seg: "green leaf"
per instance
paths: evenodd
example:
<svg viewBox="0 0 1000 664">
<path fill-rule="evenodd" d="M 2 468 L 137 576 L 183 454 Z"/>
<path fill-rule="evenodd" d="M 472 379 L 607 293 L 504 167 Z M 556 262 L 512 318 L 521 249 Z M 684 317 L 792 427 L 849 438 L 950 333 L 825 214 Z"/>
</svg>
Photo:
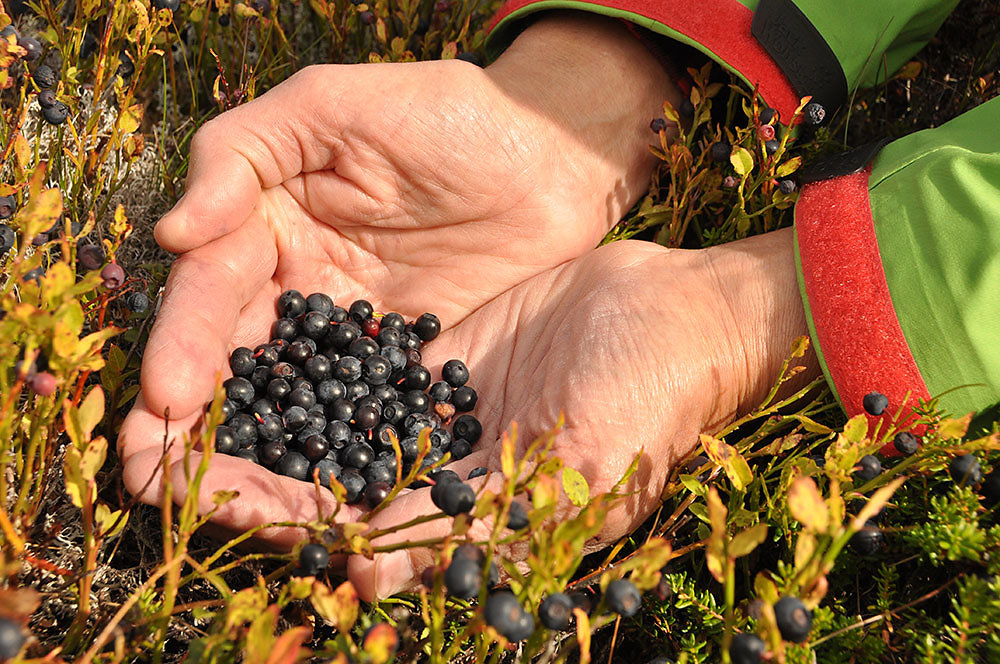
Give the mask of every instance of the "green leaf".
<svg viewBox="0 0 1000 664">
<path fill-rule="evenodd" d="M 776 170 L 776 177 L 781 178 L 786 177 L 796 171 L 801 165 L 802 160 L 800 156 L 796 156 L 780 164 Z"/>
<path fill-rule="evenodd" d="M 749 151 L 742 147 L 737 146 L 733 150 L 730 156 L 730 161 L 736 173 L 742 176 L 751 172 L 754 165 L 753 157 Z"/>
<path fill-rule="evenodd" d="M 729 479 L 737 490 L 742 490 L 752 481 L 753 476 L 748 464 L 735 448 L 722 441 L 702 433 L 700 439 L 707 454 L 713 461 L 721 466 Z"/>
<path fill-rule="evenodd" d="M 680 481 L 684 487 L 694 494 L 703 497 L 707 492 L 707 487 L 694 475 L 680 475 Z"/>
<path fill-rule="evenodd" d="M 728 546 L 727 550 L 730 556 L 735 558 L 744 556 L 750 553 L 766 538 L 768 527 L 766 523 L 760 523 L 742 531 L 732 538 Z"/>
<path fill-rule="evenodd" d="M 865 440 L 868 428 L 868 422 L 867 417 L 862 413 L 851 418 L 844 427 L 843 432 L 843 436 L 849 441 L 853 443 L 860 443 Z"/>
<path fill-rule="evenodd" d="M 583 507 L 589 502 L 589 487 L 585 478 L 577 471 L 570 467 L 564 467 L 562 471 L 562 482 L 564 491 L 571 502 L 578 507 Z"/>
</svg>

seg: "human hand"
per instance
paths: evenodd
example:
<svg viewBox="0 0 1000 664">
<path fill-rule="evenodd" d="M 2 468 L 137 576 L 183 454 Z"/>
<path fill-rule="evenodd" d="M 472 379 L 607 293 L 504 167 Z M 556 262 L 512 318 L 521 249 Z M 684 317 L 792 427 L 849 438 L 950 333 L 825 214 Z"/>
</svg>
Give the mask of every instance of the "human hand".
<svg viewBox="0 0 1000 664">
<path fill-rule="evenodd" d="M 566 422 L 555 438 L 552 454 L 585 475 L 593 495 L 610 491 L 639 452 L 646 452 L 637 471 L 622 491 L 629 495 L 612 509 L 591 551 L 633 531 L 656 507 L 669 470 L 696 445 L 698 433 L 715 430 L 757 405 L 769 390 L 795 338 L 807 332 L 796 281 L 790 230 L 699 251 L 669 250 L 647 242 L 616 242 L 537 276 L 492 301 L 428 345 L 424 357 L 433 372 L 450 357 L 466 357 L 480 397 L 477 413 L 484 424 L 484 433 L 474 454 L 448 465 L 464 478 L 471 469 L 485 465 L 492 474 L 469 484 L 498 492 L 502 483 L 499 435 L 514 422 L 518 423 L 518 458 L 534 438 L 554 427 L 562 411 Z M 422 570 L 434 562 L 430 549 L 406 549 L 368 559 L 356 555 L 348 561 L 348 574 L 363 598 L 385 597 L 417 584 Z M 431 502 L 429 488 L 403 493 L 372 519 L 371 525 L 380 530 L 438 510 Z M 432 538 L 450 532 L 450 520 L 432 522 L 380 538 L 379 545 Z M 820 374 L 813 357 L 791 387 L 801 386 Z M 487 523 L 474 522 L 471 536 L 487 539 Z M 523 548 L 499 552 L 514 561 L 525 555 Z"/>
<path fill-rule="evenodd" d="M 151 503 L 160 501 L 158 465 L 163 439 L 194 426 L 231 348 L 266 341 L 277 295 L 288 288 L 334 293 L 342 303 L 362 296 L 412 317 L 426 311 L 437 312 L 448 327 L 511 286 L 588 250 L 646 188 L 654 159 L 646 149 L 648 121 L 673 91 L 660 67 L 638 42 L 613 20 L 555 13 L 531 26 L 496 63 L 484 71 L 461 61 L 309 68 L 255 101 L 222 115 L 195 135 L 186 195 L 156 228 L 157 240 L 167 249 L 183 253 L 173 266 L 159 314 L 144 355 L 141 393 L 119 436 L 126 488 Z M 265 471 L 248 477 L 238 459 L 216 458 L 211 477 L 241 476 L 245 500 L 225 508 L 233 525 L 315 518 L 315 507 L 289 497 L 298 488 Z"/>
</svg>

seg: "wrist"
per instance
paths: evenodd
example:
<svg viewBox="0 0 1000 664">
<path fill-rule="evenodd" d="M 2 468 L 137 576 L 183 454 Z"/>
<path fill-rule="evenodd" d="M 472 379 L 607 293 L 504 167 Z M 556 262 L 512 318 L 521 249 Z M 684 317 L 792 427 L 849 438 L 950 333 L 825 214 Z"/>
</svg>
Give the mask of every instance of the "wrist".
<svg viewBox="0 0 1000 664">
<path fill-rule="evenodd" d="M 794 340 L 809 333 L 799 290 L 795 264 L 792 229 L 785 229 L 704 250 L 710 277 L 721 295 L 722 311 L 717 319 L 726 329 L 723 335 L 732 341 L 728 351 L 719 358 L 718 374 L 727 378 L 719 381 L 720 393 L 706 420 L 706 431 L 714 431 L 757 407 L 773 387 L 783 362 L 789 358 Z M 814 351 L 811 347 L 796 363 L 805 368 L 783 386 L 778 395 L 791 394 L 822 374 Z"/>
<path fill-rule="evenodd" d="M 677 106 L 681 95 L 656 57 L 616 19 L 572 11 L 549 11 L 523 31 L 498 60 L 486 69 L 486 74 L 520 111 L 534 118 L 546 135 L 553 167 L 562 167 L 563 187 L 571 188 L 578 205 L 590 205 L 606 232 L 648 190 L 650 177 L 657 160 L 647 147 L 656 137 L 648 130 L 651 119 L 662 116 L 663 100 L 668 99 Z"/>
</svg>

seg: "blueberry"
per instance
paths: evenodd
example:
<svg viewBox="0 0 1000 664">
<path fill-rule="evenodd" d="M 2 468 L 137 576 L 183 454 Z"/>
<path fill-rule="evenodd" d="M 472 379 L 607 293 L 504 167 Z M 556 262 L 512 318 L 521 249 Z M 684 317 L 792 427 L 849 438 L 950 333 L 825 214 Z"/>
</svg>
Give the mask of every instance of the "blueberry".
<svg viewBox="0 0 1000 664">
<path fill-rule="evenodd" d="M 314 576 L 327 569 L 330 557 L 326 548 L 319 544 L 311 543 L 306 545 L 300 550 L 299 557 L 299 566 L 305 575 L 310 576 Z"/>
<path fill-rule="evenodd" d="M 284 354 L 287 361 L 294 365 L 303 366 L 307 360 L 311 358 L 314 354 L 313 350 L 308 344 L 298 341 L 294 341 L 289 345 Z"/>
<path fill-rule="evenodd" d="M 263 465 L 270 468 L 274 466 L 285 457 L 288 451 L 283 442 L 277 441 L 270 441 L 261 446 L 258 453 L 260 461 Z"/>
<path fill-rule="evenodd" d="M 345 349 L 354 341 L 361 337 L 362 332 L 359 326 L 352 321 L 346 321 L 338 324 L 329 331 L 327 337 L 328 341 L 336 348 Z"/>
<path fill-rule="evenodd" d="M 400 440 L 399 443 L 403 460 L 408 463 L 415 461 L 419 453 L 419 448 L 418 439 L 415 437 L 407 437 Z"/>
<path fill-rule="evenodd" d="M 780 141 L 773 139 L 771 140 L 765 140 L 764 144 L 767 155 L 772 155 L 776 153 L 780 147 Z"/>
<path fill-rule="evenodd" d="M 478 467 L 471 470 L 468 475 L 467 479 L 470 480 L 479 477 L 486 476 L 488 473 L 488 469 L 485 467 Z"/>
<path fill-rule="evenodd" d="M 689 117 L 693 117 L 695 111 L 695 107 L 689 98 L 685 98 L 681 103 L 677 109 L 681 116 L 691 118 Z"/>
<path fill-rule="evenodd" d="M 371 25 L 375 23 L 376 18 L 373 12 L 366 10 L 358 13 L 359 18 L 363 23 L 367 25 Z"/>
<path fill-rule="evenodd" d="M 15 231 L 5 224 L 0 224 L 0 255 L 4 254 L 14 246 L 16 238 L 16 234 Z"/>
<path fill-rule="evenodd" d="M 774 611 L 777 625 L 784 640 L 796 643 L 804 642 L 807 638 L 812 626 L 812 614 L 799 598 L 791 596 L 781 597 L 774 606 Z"/>
<path fill-rule="evenodd" d="M 344 447 L 351 435 L 350 427 L 344 421 L 334 420 L 329 422 L 324 429 L 323 433 L 330 443 L 331 447 L 338 449 Z"/>
<path fill-rule="evenodd" d="M 658 134 L 659 132 L 664 131 L 667 127 L 667 123 L 665 119 L 661 117 L 657 117 L 650 121 L 649 127 L 651 131 Z"/>
<path fill-rule="evenodd" d="M 300 453 L 293 451 L 289 451 L 279 460 L 275 466 L 275 472 L 299 480 L 305 480 L 310 466 L 308 460 Z"/>
<path fill-rule="evenodd" d="M 453 460 L 457 460 L 467 457 L 471 452 L 471 445 L 467 440 L 459 438 L 453 441 L 450 451 L 451 457 Z"/>
<path fill-rule="evenodd" d="M 42 64 L 37 66 L 32 74 L 32 79 L 39 89 L 54 88 L 58 82 L 58 76 L 54 70 L 47 65 Z"/>
<path fill-rule="evenodd" d="M 507 591 L 492 593 L 487 599 L 484 608 L 484 616 L 486 623 L 495 629 L 509 641 L 516 642 L 528 638 L 534 630 L 534 621 L 530 614 L 526 612 L 513 594 Z"/>
<path fill-rule="evenodd" d="M 386 327 L 379 330 L 375 338 L 380 348 L 393 347 L 398 348 L 402 342 L 402 337 L 401 333 L 393 328 Z"/>
<path fill-rule="evenodd" d="M 371 317 L 374 313 L 374 309 L 370 302 L 360 299 L 353 302 L 350 306 L 349 311 L 349 315 L 352 320 L 359 325 L 365 320 Z"/>
<path fill-rule="evenodd" d="M 539 604 L 538 616 L 542 624 L 549 629 L 553 630 L 562 631 L 569 629 L 574 607 L 572 599 L 566 594 L 559 592 L 548 596 Z"/>
<path fill-rule="evenodd" d="M 882 473 L 882 465 L 878 458 L 872 455 L 864 455 L 858 462 L 859 469 L 854 472 L 860 481 L 865 482 L 870 481 Z"/>
<path fill-rule="evenodd" d="M 318 403 L 327 405 L 338 399 L 343 399 L 346 395 L 346 386 L 340 380 L 332 379 L 322 381 L 316 385 L 314 392 Z"/>
<path fill-rule="evenodd" d="M 370 394 L 370 388 L 368 384 L 360 380 L 350 382 L 345 385 L 347 399 L 355 403 L 356 408 L 359 401 Z"/>
<path fill-rule="evenodd" d="M 382 417 L 383 420 L 392 424 L 399 424 L 409 413 L 408 409 L 405 404 L 399 401 L 390 401 L 383 406 Z"/>
<path fill-rule="evenodd" d="M 810 102 L 803 108 L 802 115 L 804 121 L 810 125 L 820 125 L 824 120 L 826 116 L 826 111 L 824 107 L 817 102 Z"/>
<path fill-rule="evenodd" d="M 368 443 L 359 442 L 350 444 L 344 448 L 342 457 L 344 465 L 358 469 L 362 469 L 368 465 L 374 459 L 374 451 Z"/>
<path fill-rule="evenodd" d="M 306 309 L 310 312 L 317 312 L 325 315 L 328 319 L 334 311 L 335 307 L 333 300 L 327 295 L 322 293 L 311 293 L 306 299 Z"/>
<path fill-rule="evenodd" d="M 45 269 L 41 266 L 32 269 L 22 275 L 22 281 L 26 283 L 33 280 L 36 284 L 40 283 L 40 279 L 45 273 Z"/>
<path fill-rule="evenodd" d="M 18 655 L 22 648 L 26 640 L 19 625 L 15 622 L 7 618 L 0 617 L 0 659 L 12 659 Z"/>
<path fill-rule="evenodd" d="M 234 375 L 234 376 L 249 377 L 253 372 L 256 367 L 256 362 L 251 349 L 244 347 L 239 347 L 234 349 L 230 356 L 229 363 Z"/>
<path fill-rule="evenodd" d="M 330 329 L 330 323 L 329 319 L 325 314 L 315 311 L 309 311 L 303 318 L 301 324 L 302 333 L 307 337 L 316 340 L 321 339 L 327 335 Z"/>
<path fill-rule="evenodd" d="M 395 482 L 395 469 L 390 469 L 387 464 L 377 459 L 366 466 L 362 471 L 362 475 L 369 487 L 376 483 L 383 483 L 391 487 Z"/>
<path fill-rule="evenodd" d="M 899 432 L 894 436 L 893 443 L 896 450 L 902 454 L 908 456 L 916 453 L 919 447 L 919 441 L 911 432 Z"/>
<path fill-rule="evenodd" d="M 341 466 L 334 460 L 327 457 L 318 461 L 311 466 L 307 475 L 307 481 L 311 481 L 314 473 L 318 473 L 318 479 L 321 485 L 327 488 L 330 488 L 330 478 L 332 477 L 339 480 L 342 470 Z"/>
<path fill-rule="evenodd" d="M 26 384 L 29 389 L 36 394 L 43 397 L 51 396 L 55 391 L 57 387 L 57 382 L 55 377 L 50 373 L 46 371 L 38 371 L 27 378 Z"/>
<path fill-rule="evenodd" d="M 512 530 L 520 530 L 528 527 L 530 523 L 525 507 L 521 503 L 514 501 L 511 505 L 507 527 Z"/>
<path fill-rule="evenodd" d="M 298 406 L 292 406 L 285 410 L 283 417 L 285 428 L 292 432 L 296 432 L 304 428 L 308 421 L 308 414 L 305 408 Z"/>
<path fill-rule="evenodd" d="M 422 356 L 419 349 L 415 348 L 408 348 L 404 351 L 406 358 L 406 368 L 421 364 L 422 360 Z"/>
<path fill-rule="evenodd" d="M 215 429 L 215 450 L 220 453 L 230 455 L 235 454 L 239 448 L 233 431 L 229 426 L 221 425 Z"/>
<path fill-rule="evenodd" d="M 132 312 L 138 314 L 142 314 L 148 310 L 150 303 L 148 296 L 144 293 L 139 291 L 136 291 L 131 293 L 126 297 L 125 302 L 126 307 Z"/>
<path fill-rule="evenodd" d="M 794 180 L 789 178 L 779 180 L 779 188 L 780 192 L 787 195 L 793 193 L 796 189 L 796 184 Z"/>
<path fill-rule="evenodd" d="M 380 355 L 386 359 L 389 363 L 392 371 L 399 371 L 405 368 L 407 364 L 407 360 L 406 353 L 400 348 L 393 346 L 383 346 L 380 351 Z"/>
<path fill-rule="evenodd" d="M 386 404 L 394 401 L 398 401 L 398 393 L 396 389 L 391 386 L 386 384 L 376 385 L 371 386 L 370 394 L 374 397 L 378 398 L 381 404 Z"/>
<path fill-rule="evenodd" d="M 467 414 L 463 414 L 454 421 L 452 430 L 456 438 L 461 438 L 466 440 L 473 444 L 478 441 L 482 433 L 482 427 L 480 423 L 474 416 Z"/>
<path fill-rule="evenodd" d="M 478 396 L 475 390 L 468 386 L 463 386 L 454 390 L 451 396 L 451 402 L 457 412 L 465 412 L 470 411 L 475 408 L 478 400 Z"/>
<path fill-rule="evenodd" d="M 221 413 L 223 417 L 223 421 L 228 423 L 231 418 L 237 413 L 238 408 L 233 402 L 228 399 L 224 399 L 221 408 Z M 207 404 L 206 413 L 207 411 L 211 404 Z"/>
<path fill-rule="evenodd" d="M 431 379 L 431 374 L 422 364 L 407 368 L 404 372 L 404 376 L 403 389 L 412 390 L 424 390 L 430 385 Z"/>
<path fill-rule="evenodd" d="M 234 456 L 244 459 L 253 463 L 259 465 L 260 462 L 255 448 L 240 449 Z"/>
<path fill-rule="evenodd" d="M 444 582 L 449 595 L 465 599 L 470 599 L 477 596 L 482 582 L 482 571 L 480 563 L 468 558 L 453 558 L 444 575 Z"/>
<path fill-rule="evenodd" d="M 441 326 L 440 321 L 436 315 L 429 313 L 424 313 L 414 322 L 413 331 L 419 339 L 424 342 L 430 341 L 436 338 L 441 330 Z"/>
<path fill-rule="evenodd" d="M 306 312 L 307 306 L 306 300 L 299 291 L 292 289 L 284 292 L 279 296 L 276 303 L 278 315 L 283 318 L 287 318 L 292 319 L 297 318 Z"/>
<path fill-rule="evenodd" d="M 341 381 L 345 384 L 359 380 L 362 374 L 362 361 L 355 357 L 350 356 L 346 356 L 339 359 L 333 366 L 333 377 Z"/>
<path fill-rule="evenodd" d="M 624 617 L 631 617 L 638 611 L 641 605 L 641 596 L 635 585 L 629 579 L 619 579 L 610 583 L 607 588 L 605 595 L 608 606 L 616 613 Z"/>
<path fill-rule="evenodd" d="M 449 451 L 452 441 L 452 435 L 446 429 L 435 428 L 430 435 L 431 446 L 444 452 Z"/>
<path fill-rule="evenodd" d="M 311 408 L 317 403 L 316 395 L 313 391 L 304 387 L 298 387 L 291 392 L 288 396 L 288 402 L 290 406 L 298 406 L 308 411 Z"/>
<path fill-rule="evenodd" d="M 17 206 L 14 197 L 10 196 L 2 196 L 0 199 L 0 219 L 7 219 L 14 215 Z M 99 266 L 103 261 L 103 252 L 97 264 Z"/>
<path fill-rule="evenodd" d="M 953 458 L 949 464 L 949 472 L 952 479 L 960 486 L 970 486 L 978 484 L 982 478 L 981 468 L 978 460 L 973 454 L 967 454 Z"/>
<path fill-rule="evenodd" d="M 385 384 L 391 374 L 392 368 L 390 362 L 381 355 L 372 354 L 364 360 L 362 367 L 362 380 L 371 385 L 380 385 Z"/>
<path fill-rule="evenodd" d="M 330 450 L 329 441 L 321 434 L 311 434 L 304 442 L 302 446 L 302 453 L 308 460 L 315 463 L 325 458 Z"/>
<path fill-rule="evenodd" d="M 860 555 L 866 557 L 873 557 L 880 553 L 884 547 L 884 534 L 875 522 L 869 520 L 864 527 L 852 536 L 850 542 L 852 548 Z"/>
<path fill-rule="evenodd" d="M 378 410 L 371 406 L 364 406 L 355 411 L 353 420 L 355 425 L 358 429 L 366 431 L 375 427 L 379 422 L 380 416 Z"/>
<path fill-rule="evenodd" d="M 58 101 L 48 107 L 42 108 L 42 116 L 47 123 L 57 126 L 63 124 L 68 118 L 70 111 L 69 107 L 62 102 Z"/>
<path fill-rule="evenodd" d="M 337 420 L 345 423 L 351 420 L 354 414 L 355 410 L 353 403 L 346 399 L 337 399 L 327 405 L 327 415 L 330 420 Z"/>
<path fill-rule="evenodd" d="M 442 379 L 453 387 L 460 387 L 466 384 L 469 379 L 469 371 L 466 365 L 460 360 L 456 359 L 446 361 L 442 368 Z"/>
<path fill-rule="evenodd" d="M 254 349 L 254 355 L 258 366 L 270 367 L 278 362 L 280 353 L 277 348 L 269 344 L 261 344 Z"/>
<path fill-rule="evenodd" d="M 27 36 L 22 36 L 18 41 L 18 45 L 26 51 L 25 60 L 31 62 L 33 62 L 41 57 L 43 50 L 42 46 L 38 40 L 33 37 Z"/>
<path fill-rule="evenodd" d="M 263 415 L 257 425 L 258 440 L 269 441 L 281 441 L 285 432 L 282 417 L 275 413 Z"/>
<path fill-rule="evenodd" d="M 876 391 L 872 391 L 863 397 L 863 407 L 866 412 L 873 416 L 879 416 L 883 414 L 889 404 L 888 398 L 883 394 Z"/>
<path fill-rule="evenodd" d="M 446 381 L 438 381 L 430 386 L 428 393 L 431 399 L 436 403 L 446 403 L 450 401 L 452 394 L 452 388 Z"/>
<path fill-rule="evenodd" d="M 403 393 L 401 400 L 411 413 L 425 413 L 428 409 L 430 405 L 430 398 L 426 393 L 418 389 L 412 389 Z"/>
<path fill-rule="evenodd" d="M 379 398 L 371 394 L 360 397 L 355 403 L 356 407 L 356 411 L 362 408 L 373 408 L 376 410 L 376 414 L 380 416 L 381 411 L 383 404 Z"/>
<path fill-rule="evenodd" d="M 102 269 L 100 275 L 103 281 L 101 285 L 110 290 L 115 290 L 121 287 L 124 283 L 126 279 L 126 275 L 121 266 L 116 263 L 110 263 Z"/>
<path fill-rule="evenodd" d="M 346 502 L 350 504 L 358 502 L 362 498 L 366 486 L 366 482 L 356 469 L 350 468 L 345 468 L 342 473 L 339 479 L 346 491 Z"/>
<path fill-rule="evenodd" d="M 384 501 L 388 496 L 391 490 L 391 486 L 386 481 L 377 481 L 372 483 L 367 483 L 364 495 L 364 501 L 369 508 L 373 509 Z"/>
<path fill-rule="evenodd" d="M 726 141 L 718 141 L 711 144 L 709 151 L 710 157 L 712 161 L 721 163 L 724 162 L 728 164 L 732 150 L 731 145 Z"/>
<path fill-rule="evenodd" d="M 741 633 L 735 635 L 730 643 L 729 652 L 731 660 L 733 664 L 758 664 L 766 650 L 766 644 L 761 638 L 754 634 L 750 633 Z"/>
<path fill-rule="evenodd" d="M 253 385 L 248 379 L 239 376 L 235 376 L 226 380 L 223 384 L 227 397 L 231 400 L 239 407 L 248 407 L 253 401 L 255 391 Z"/>
</svg>

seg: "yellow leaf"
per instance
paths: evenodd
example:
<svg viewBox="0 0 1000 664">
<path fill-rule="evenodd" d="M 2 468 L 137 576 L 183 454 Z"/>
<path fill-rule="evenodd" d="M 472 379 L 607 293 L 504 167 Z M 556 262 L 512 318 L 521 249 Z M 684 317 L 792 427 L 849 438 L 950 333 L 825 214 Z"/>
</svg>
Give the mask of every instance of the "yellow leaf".
<svg viewBox="0 0 1000 664">
<path fill-rule="evenodd" d="M 779 598 L 779 593 L 778 588 L 767 572 L 759 572 L 756 576 L 754 582 L 754 590 L 757 597 L 769 605 L 776 603 Z"/>
<path fill-rule="evenodd" d="M 716 463 L 720 465 L 736 489 L 742 491 L 752 480 L 753 476 L 748 464 L 735 448 L 722 441 L 702 433 L 700 439 L 707 455 Z"/>
<path fill-rule="evenodd" d="M 750 152 L 743 147 L 737 146 L 732 151 L 730 157 L 730 161 L 737 174 L 742 176 L 751 172 L 753 168 L 754 164 L 753 158 Z"/>
<path fill-rule="evenodd" d="M 865 527 L 866 522 L 875 516 L 882 508 L 892 495 L 905 481 L 905 477 L 897 477 L 888 484 L 878 489 L 872 496 L 867 503 L 853 520 L 850 527 L 854 531 L 858 531 Z"/>
<path fill-rule="evenodd" d="M 314 581 L 311 600 L 314 607 L 319 615 L 334 626 L 343 634 L 347 634 L 357 621 L 359 603 L 356 590 L 349 580 L 344 582 L 332 593 L 327 586 L 319 581 Z"/>
<path fill-rule="evenodd" d="M 862 413 L 851 418 L 844 427 L 843 432 L 844 437 L 849 441 L 855 443 L 860 443 L 864 441 L 867 434 L 868 426 L 868 422 L 867 417 Z"/>
<path fill-rule="evenodd" d="M 776 176 L 779 178 L 787 177 L 796 171 L 801 165 L 802 160 L 800 156 L 796 156 L 782 163 L 776 170 Z M 807 336 L 803 337 L 800 337 L 800 339 L 804 338 L 808 340 Z M 801 358 L 801 355 L 796 356 Z"/>
<path fill-rule="evenodd" d="M 76 447 L 67 446 L 64 461 L 64 480 L 67 494 L 73 504 L 79 508 L 83 508 L 85 495 L 91 504 L 96 498 L 96 485 L 92 482 L 88 482 L 83 476 L 80 468 L 82 454 Z"/>
<path fill-rule="evenodd" d="M 936 430 L 939 436 L 944 439 L 959 439 L 965 436 L 971 421 L 973 414 L 971 412 L 960 418 L 948 418 L 941 421 Z"/>
<path fill-rule="evenodd" d="M 85 438 L 89 438 L 94 429 L 100 422 L 103 418 L 105 409 L 105 400 L 103 390 L 99 385 L 95 385 L 80 404 L 78 411 L 79 423 Z"/>
<path fill-rule="evenodd" d="M 387 623 L 377 623 L 365 634 L 362 646 L 370 664 L 387 664 L 393 660 L 399 645 L 399 635 L 396 629 Z"/>
<path fill-rule="evenodd" d="M 118 535 L 124 528 L 128 520 L 128 511 L 122 516 L 121 510 L 111 511 L 106 504 L 99 502 L 95 508 L 95 520 L 99 527 L 99 531 L 104 539 L 111 539 Z"/>
<path fill-rule="evenodd" d="M 118 119 L 118 130 L 124 134 L 130 134 L 136 131 L 140 126 L 143 114 L 143 106 L 137 103 L 126 109 L 121 109 Z"/>
<path fill-rule="evenodd" d="M 794 561 L 796 569 L 802 569 L 811 559 L 817 547 L 817 541 L 815 535 L 807 531 L 803 531 L 799 533 L 796 543 L 794 557 Z"/>
<path fill-rule="evenodd" d="M 801 523 L 807 530 L 822 534 L 827 532 L 829 528 L 829 511 L 826 504 L 820 494 L 814 481 L 808 477 L 799 477 L 792 484 L 789 490 L 788 505 L 793 517 Z"/>
<path fill-rule="evenodd" d="M 744 530 L 733 537 L 727 548 L 728 554 L 734 558 L 741 557 L 750 553 L 766 538 L 768 528 L 767 524 L 761 523 Z"/>
<path fill-rule="evenodd" d="M 505 431 L 502 436 L 501 445 L 501 467 L 505 477 L 510 478 L 514 476 L 515 469 L 514 450 L 514 444 L 509 435 Z"/>
<path fill-rule="evenodd" d="M 706 549 L 706 560 L 709 571 L 718 582 L 723 583 L 725 576 L 725 566 L 726 562 L 725 541 L 727 533 L 726 520 L 728 512 L 722 502 L 716 489 L 712 487 L 709 491 L 707 500 L 709 519 L 711 526 L 711 532 Z"/>
<path fill-rule="evenodd" d="M 539 475 L 531 492 L 531 501 L 534 509 L 543 509 L 557 503 L 559 495 L 559 488 L 555 478 L 545 475 Z M 564 468 L 564 474 L 566 469 Z"/>
<path fill-rule="evenodd" d="M 576 625 L 577 642 L 579 649 L 579 664 L 589 664 L 591 660 L 590 646 L 591 632 L 588 614 L 579 607 L 573 609 Z"/>
<path fill-rule="evenodd" d="M 581 473 L 570 467 L 564 467 L 562 471 L 562 482 L 564 491 L 571 502 L 578 507 L 583 507 L 589 500 L 589 487 L 587 482 Z"/>
</svg>

